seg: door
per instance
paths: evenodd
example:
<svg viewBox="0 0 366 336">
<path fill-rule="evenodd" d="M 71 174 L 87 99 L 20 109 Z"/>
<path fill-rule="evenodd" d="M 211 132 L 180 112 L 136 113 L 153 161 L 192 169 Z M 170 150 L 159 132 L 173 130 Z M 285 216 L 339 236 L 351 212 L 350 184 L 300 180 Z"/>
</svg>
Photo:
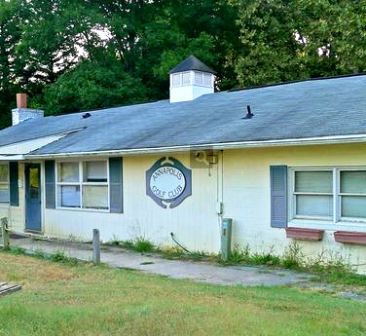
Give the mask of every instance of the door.
<svg viewBox="0 0 366 336">
<path fill-rule="evenodd" d="M 41 194 L 40 171 L 40 164 L 27 164 L 25 167 L 25 187 L 26 209 L 26 230 L 40 232 L 42 227 L 41 224 Z"/>
</svg>

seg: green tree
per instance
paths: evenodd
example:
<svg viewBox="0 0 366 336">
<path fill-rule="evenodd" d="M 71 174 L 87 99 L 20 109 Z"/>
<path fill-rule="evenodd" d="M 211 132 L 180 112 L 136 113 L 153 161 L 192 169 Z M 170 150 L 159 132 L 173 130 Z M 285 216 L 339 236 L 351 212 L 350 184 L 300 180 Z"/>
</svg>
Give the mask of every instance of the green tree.
<svg viewBox="0 0 366 336">
<path fill-rule="evenodd" d="M 239 19 L 237 21 L 240 28 L 240 55 L 234 66 L 240 83 L 245 86 L 280 82 L 292 80 L 335 75 L 365 71 L 366 65 L 365 39 L 366 23 L 366 1 L 326 0 L 281 0 L 277 1 L 267 0 L 231 0 L 231 4 L 237 7 Z"/>
<path fill-rule="evenodd" d="M 45 92 L 45 98 L 47 114 L 54 114 L 67 113 L 113 106 L 123 103 L 127 104 L 147 100 L 147 90 L 143 85 L 140 80 L 133 77 L 124 70 L 120 63 L 116 58 L 109 55 L 103 50 L 100 56 L 103 60 L 94 58 L 93 60 L 84 60 L 71 70 L 61 75 L 53 85 L 48 86 Z"/>
<path fill-rule="evenodd" d="M 38 83 L 45 84 L 52 83 L 63 73 L 83 59 L 89 47 L 92 47 L 98 43 L 99 39 L 94 30 L 96 24 L 94 20 L 95 14 L 91 9 L 86 6 L 85 1 L 81 0 L 68 1 L 66 0 L 33 0 L 31 1 L 23 0 L 27 6 L 29 15 L 22 25 L 22 37 L 21 42 L 17 47 L 18 56 L 24 61 L 21 63 L 22 69 L 22 84 L 26 86 L 32 83 Z"/>
<path fill-rule="evenodd" d="M 236 72 L 241 85 L 255 85 L 292 80 L 293 79 L 307 77 L 306 59 L 304 56 L 304 42 L 299 34 L 303 34 L 302 23 L 296 18 L 300 17 L 301 9 L 296 6 L 296 1 L 290 1 L 282 0 L 278 1 L 266 0 L 261 1 L 253 0 L 239 0 L 234 2 L 238 6 L 239 14 L 240 38 L 241 42 L 240 55 L 235 66 Z"/>
<path fill-rule="evenodd" d="M 16 46 L 20 43 L 22 31 L 20 27 L 21 23 L 21 18 L 25 11 L 21 1 L 16 0 L 12 1 L 1 1 L 0 4 L 0 129 L 10 123 L 10 110 L 14 105 L 15 98 L 14 95 L 18 88 L 17 82 L 18 76 L 16 72 L 17 65 Z"/>
</svg>

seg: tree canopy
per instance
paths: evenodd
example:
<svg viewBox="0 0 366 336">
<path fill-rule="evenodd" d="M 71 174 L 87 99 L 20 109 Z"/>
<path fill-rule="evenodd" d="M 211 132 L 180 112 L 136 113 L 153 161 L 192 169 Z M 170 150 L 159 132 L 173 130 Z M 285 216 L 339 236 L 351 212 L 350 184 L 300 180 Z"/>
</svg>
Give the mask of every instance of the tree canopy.
<svg viewBox="0 0 366 336">
<path fill-rule="evenodd" d="M 50 115 L 158 99 L 168 98 L 168 71 L 192 53 L 218 72 L 217 85 L 219 90 L 280 82 L 314 77 L 327 76 L 366 71 L 366 0 L 351 1 L 335 0 L 138 0 L 0 0 L 0 128 L 10 124 L 10 111 L 15 105 L 15 92 L 26 91 L 30 97 L 30 106 L 42 108 Z"/>
</svg>

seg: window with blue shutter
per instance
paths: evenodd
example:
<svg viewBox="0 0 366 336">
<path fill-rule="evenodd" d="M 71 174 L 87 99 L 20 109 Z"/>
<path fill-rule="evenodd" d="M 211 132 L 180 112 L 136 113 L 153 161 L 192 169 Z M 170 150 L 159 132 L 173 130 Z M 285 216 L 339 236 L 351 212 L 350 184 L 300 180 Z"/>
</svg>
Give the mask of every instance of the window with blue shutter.
<svg viewBox="0 0 366 336">
<path fill-rule="evenodd" d="M 18 166 L 18 162 L 10 162 L 9 165 L 9 171 L 10 191 L 10 205 L 13 206 L 19 206 L 19 192 L 18 181 L 19 175 Z"/>
<path fill-rule="evenodd" d="M 110 213 L 123 213 L 123 158 L 109 158 L 109 172 L 110 194 Z"/>
<path fill-rule="evenodd" d="M 45 195 L 46 199 L 46 208 L 52 209 L 56 207 L 55 190 L 55 161 L 53 160 L 47 160 L 49 161 L 45 161 L 45 187 L 46 191 Z"/>
<path fill-rule="evenodd" d="M 270 169 L 271 200 L 271 226 L 275 228 L 286 228 L 288 220 L 287 195 L 287 166 L 271 166 Z"/>
</svg>

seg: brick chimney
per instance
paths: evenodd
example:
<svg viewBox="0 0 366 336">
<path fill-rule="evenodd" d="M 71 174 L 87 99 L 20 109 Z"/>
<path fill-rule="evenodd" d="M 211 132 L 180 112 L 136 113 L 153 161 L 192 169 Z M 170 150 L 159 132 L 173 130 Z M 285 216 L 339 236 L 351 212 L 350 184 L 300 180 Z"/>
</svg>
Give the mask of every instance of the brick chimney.
<svg viewBox="0 0 366 336">
<path fill-rule="evenodd" d="M 12 110 L 12 124 L 13 126 L 25 121 L 29 119 L 34 119 L 44 117 L 44 112 L 41 110 L 35 109 L 31 109 L 27 108 L 27 94 L 23 93 L 18 93 L 16 96 L 17 108 Z"/>
</svg>

